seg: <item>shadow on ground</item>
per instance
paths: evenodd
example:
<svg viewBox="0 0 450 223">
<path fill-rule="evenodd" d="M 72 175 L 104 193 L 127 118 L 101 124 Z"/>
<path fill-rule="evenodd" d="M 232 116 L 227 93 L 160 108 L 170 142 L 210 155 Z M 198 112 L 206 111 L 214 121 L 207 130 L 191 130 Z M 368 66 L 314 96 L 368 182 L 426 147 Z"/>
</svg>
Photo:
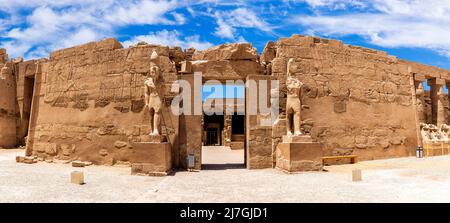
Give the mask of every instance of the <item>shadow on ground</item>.
<svg viewBox="0 0 450 223">
<path fill-rule="evenodd" d="M 202 170 L 219 170 L 236 169 L 244 169 L 246 168 L 244 164 L 240 163 L 236 164 L 203 164 L 202 166 Z"/>
</svg>

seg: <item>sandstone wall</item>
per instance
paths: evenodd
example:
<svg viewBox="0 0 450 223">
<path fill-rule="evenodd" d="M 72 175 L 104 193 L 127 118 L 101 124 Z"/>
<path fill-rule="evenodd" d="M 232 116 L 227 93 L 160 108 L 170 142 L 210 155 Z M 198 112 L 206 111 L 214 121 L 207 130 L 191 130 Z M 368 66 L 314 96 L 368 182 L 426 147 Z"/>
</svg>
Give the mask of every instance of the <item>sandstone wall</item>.
<svg viewBox="0 0 450 223">
<path fill-rule="evenodd" d="M 13 74 L 13 66 L 11 62 L 7 62 L 8 56 L 5 49 L 0 49 L 0 148 L 8 148 L 15 147 L 17 143 L 16 140 L 16 122 L 15 91 L 15 78 Z"/>
<path fill-rule="evenodd" d="M 160 57 L 160 65 L 162 76 L 160 93 L 169 97 L 163 99 L 163 108 L 161 121 L 163 134 L 169 134 L 168 141 L 172 144 L 175 155 L 178 149 L 178 118 L 173 116 L 167 106 L 170 101 L 168 92 L 173 81 L 177 79 L 175 65 L 169 58 L 169 48 L 158 46 L 142 44 L 126 49 L 115 39 L 108 39 L 103 41 L 90 43 L 72 48 L 60 50 L 52 53 L 49 60 L 41 64 L 40 72 L 36 74 L 36 85 L 35 96 L 37 100 L 33 105 L 31 119 L 30 139 L 27 148 L 27 153 L 48 159 L 58 158 L 63 159 L 92 161 L 96 164 L 110 164 L 128 162 L 133 151 L 132 142 L 141 142 L 141 136 L 149 134 L 149 117 L 148 112 L 144 107 L 144 77 L 149 73 L 150 65 L 150 56 L 154 49 Z"/>
<path fill-rule="evenodd" d="M 344 45 L 339 41 L 322 39 L 311 37 L 294 36 L 290 38 L 282 38 L 276 44 L 276 55 L 271 64 L 272 75 L 281 81 L 281 111 L 285 113 L 285 84 L 288 60 L 293 57 L 295 61 L 290 66 L 291 72 L 305 84 L 302 94 L 302 103 L 310 107 L 302 111 L 303 128 L 312 134 L 313 138 L 323 143 L 326 155 L 356 154 L 362 159 L 374 159 L 412 155 L 417 143 L 414 108 L 412 102 L 412 91 L 408 69 L 408 64 L 400 61 L 382 52 L 363 48 Z M 274 140 L 273 149 L 279 140 L 285 127 L 285 121 L 281 119 L 274 128 L 273 135 Z"/>
<path fill-rule="evenodd" d="M 246 156 L 247 168 L 251 169 L 274 168 L 274 151 L 272 148 L 273 143 L 272 134 L 273 127 L 263 123 L 264 121 L 271 120 L 270 114 L 264 114 L 259 109 L 259 103 L 265 103 L 260 99 L 262 89 L 258 86 L 261 81 L 266 81 L 267 85 L 267 89 L 271 89 L 271 80 L 276 79 L 272 76 L 266 75 L 251 75 L 247 77 L 247 81 L 254 81 L 256 86 L 249 85 L 248 87 L 257 89 L 257 92 L 252 92 L 256 95 L 252 96 L 250 91 L 246 90 L 246 110 L 253 106 L 259 110 L 258 115 L 251 115 L 246 112 Z M 270 106 L 270 95 L 271 91 L 267 90 L 266 101 L 264 106 Z"/>
<path fill-rule="evenodd" d="M 173 80 L 181 79 L 194 83 L 193 72 L 202 72 L 202 83 L 208 80 L 271 80 L 276 79 L 280 81 L 280 119 L 272 126 L 261 126 L 261 120 L 265 118 L 263 114 L 246 116 L 245 133 L 246 160 L 248 168 L 267 168 L 275 166 L 275 149 L 286 131 L 285 109 L 286 97 L 285 83 L 289 59 L 294 58 L 288 69 L 305 84 L 302 94 L 302 102 L 306 106 L 302 113 L 302 128 L 325 147 L 324 155 L 356 154 L 361 159 L 375 159 L 413 155 L 417 141 L 415 111 L 413 104 L 413 74 L 420 74 L 428 78 L 440 78 L 449 79 L 449 72 L 441 69 L 401 60 L 379 51 L 345 45 L 338 41 L 296 35 L 290 38 L 283 38 L 276 42 L 269 42 L 260 57 L 250 44 L 225 44 L 200 52 L 193 49 L 184 52 L 178 47 L 171 48 L 140 43 L 125 50 L 114 38 L 53 52 L 48 59 L 9 63 L 13 72 L 5 71 L 4 80 L 0 79 L 0 93 L 6 92 L 12 96 L 0 98 L 1 105 L 0 126 L 11 125 L 9 135 L 16 134 L 19 140 L 28 132 L 27 155 L 36 155 L 45 159 L 87 160 L 99 164 L 127 163 L 134 154 L 133 144 L 149 133 L 148 113 L 144 108 L 144 77 L 149 73 L 151 52 L 155 50 L 161 58 L 159 62 L 162 73 L 161 94 L 165 95 L 162 122 L 162 134 L 169 134 L 168 140 L 172 146 L 172 160 L 175 167 L 186 167 L 187 154 L 194 154 L 196 161 L 195 169 L 200 169 L 202 137 L 202 115 L 190 115 L 174 116 L 168 107 L 173 95 L 167 93 Z M 426 118 L 431 120 L 431 101 L 427 91 L 426 104 Z M 6 52 L 0 50 L 0 66 L 7 62 Z M 182 62 L 190 68 L 177 74 L 182 68 Z M 191 92 L 196 97 L 201 97 L 201 92 Z M 17 124 L 12 122 L 12 116 L 18 117 Z M 6 120 L 2 110 L 9 110 Z M 224 135 L 229 135 L 228 127 Z M 445 104 L 448 109 L 448 98 Z"/>
</svg>

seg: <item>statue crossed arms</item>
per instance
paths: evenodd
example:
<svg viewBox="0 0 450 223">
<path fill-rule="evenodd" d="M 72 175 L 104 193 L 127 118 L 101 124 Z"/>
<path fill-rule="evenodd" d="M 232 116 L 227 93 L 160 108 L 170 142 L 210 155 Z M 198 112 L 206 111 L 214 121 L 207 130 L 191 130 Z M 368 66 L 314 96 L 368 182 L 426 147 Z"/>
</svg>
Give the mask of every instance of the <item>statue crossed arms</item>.
<svg viewBox="0 0 450 223">
<path fill-rule="evenodd" d="M 301 100 L 301 90 L 303 83 L 296 78 L 291 75 L 291 67 L 294 60 L 292 57 L 287 64 L 287 79 L 286 83 L 287 89 L 286 117 L 287 123 L 287 135 L 289 136 L 293 134 L 296 135 L 303 135 L 300 128 L 301 122 L 301 111 L 302 107 Z"/>
<path fill-rule="evenodd" d="M 147 107 L 150 114 L 150 135 L 160 135 L 160 124 L 161 106 L 162 104 L 160 96 L 158 92 L 158 86 L 157 86 L 160 76 L 160 68 L 153 62 L 158 59 L 158 57 L 157 52 L 153 51 L 151 59 L 150 75 L 146 78 L 145 82 L 145 106 Z"/>
</svg>

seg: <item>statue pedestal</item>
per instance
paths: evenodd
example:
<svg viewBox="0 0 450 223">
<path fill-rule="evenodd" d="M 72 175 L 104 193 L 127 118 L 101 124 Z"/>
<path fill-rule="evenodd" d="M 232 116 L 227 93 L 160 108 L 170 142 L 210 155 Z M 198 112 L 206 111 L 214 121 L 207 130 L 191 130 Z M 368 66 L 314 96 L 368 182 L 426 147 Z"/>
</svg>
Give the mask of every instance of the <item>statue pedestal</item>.
<svg viewBox="0 0 450 223">
<path fill-rule="evenodd" d="M 143 142 L 137 143 L 132 143 L 133 152 L 130 157 L 131 167 L 131 173 L 134 175 L 167 176 L 171 171 L 172 167 L 172 163 L 171 144 L 166 142 L 161 143 Z"/>
<path fill-rule="evenodd" d="M 287 136 L 289 135 L 285 135 L 282 137 L 283 143 L 312 143 L 313 141 L 311 136 L 309 135 L 293 135 Z"/>
<path fill-rule="evenodd" d="M 293 172 L 306 171 L 321 171 L 323 167 L 322 162 L 323 152 L 321 144 L 316 142 L 312 142 L 311 136 L 303 135 L 301 136 L 289 136 L 283 137 L 283 142 L 278 144 L 276 151 L 276 167 L 280 169 L 289 173 Z M 300 142 L 303 140 L 305 142 Z"/>
<path fill-rule="evenodd" d="M 161 143 L 167 141 L 165 136 L 161 135 L 145 135 L 141 136 L 141 142 L 156 143 Z"/>
</svg>

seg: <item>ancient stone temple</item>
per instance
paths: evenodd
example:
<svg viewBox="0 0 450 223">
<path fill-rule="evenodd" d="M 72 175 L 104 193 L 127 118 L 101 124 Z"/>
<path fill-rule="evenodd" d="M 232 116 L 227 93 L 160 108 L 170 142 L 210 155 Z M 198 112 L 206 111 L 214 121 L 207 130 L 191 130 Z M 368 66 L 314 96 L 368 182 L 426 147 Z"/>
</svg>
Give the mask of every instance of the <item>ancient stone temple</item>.
<svg viewBox="0 0 450 223">
<path fill-rule="evenodd" d="M 245 164 L 248 169 L 277 168 L 287 171 L 318 170 L 322 169 L 322 157 L 352 155 L 361 160 L 379 159 L 415 155 L 416 146 L 436 142 L 448 142 L 449 97 L 442 87 L 450 83 L 450 71 L 402 60 L 380 51 L 344 44 L 340 41 L 296 35 L 268 43 L 261 54 L 248 43 L 225 44 L 202 51 L 149 44 L 142 42 L 125 49 L 115 38 L 51 52 L 49 58 L 25 61 L 20 58 L 10 60 L 5 50 L 0 48 L 0 147 L 9 148 L 26 145 L 26 155 L 42 160 L 88 161 L 98 165 L 130 164 L 134 173 L 165 175 L 173 169 L 201 169 L 202 145 L 223 145 L 245 150 Z M 220 85 L 229 81 L 244 83 L 245 97 L 232 99 L 231 103 L 221 104 L 212 98 L 202 102 L 202 92 L 194 89 L 187 91 L 178 83 L 189 83 L 193 86 L 207 84 L 211 80 Z M 177 115 L 171 107 L 181 92 L 190 94 L 193 106 L 187 107 L 187 101 L 181 101 L 182 107 L 193 112 Z M 263 123 L 268 113 L 259 112 L 260 104 L 271 105 L 277 97 L 277 118 L 269 125 Z M 202 104 L 211 104 L 221 111 L 223 115 L 206 115 L 202 110 Z M 251 91 L 256 89 L 258 113 L 250 113 L 253 104 Z M 264 87 L 268 87 L 269 93 L 261 93 Z M 236 114 L 238 108 L 243 108 L 244 113 Z M 425 91 L 425 82 L 431 87 Z"/>
</svg>

